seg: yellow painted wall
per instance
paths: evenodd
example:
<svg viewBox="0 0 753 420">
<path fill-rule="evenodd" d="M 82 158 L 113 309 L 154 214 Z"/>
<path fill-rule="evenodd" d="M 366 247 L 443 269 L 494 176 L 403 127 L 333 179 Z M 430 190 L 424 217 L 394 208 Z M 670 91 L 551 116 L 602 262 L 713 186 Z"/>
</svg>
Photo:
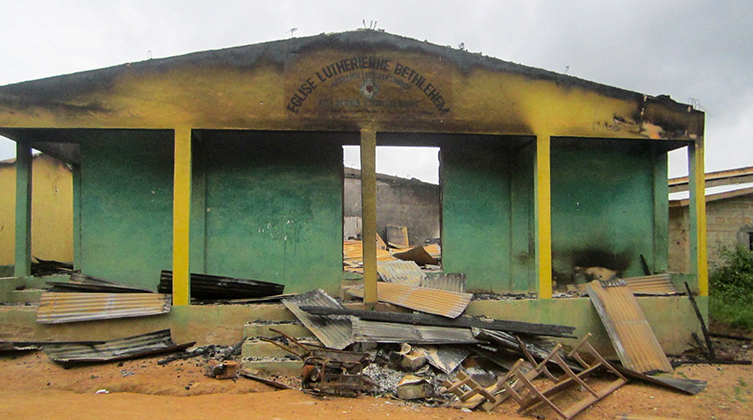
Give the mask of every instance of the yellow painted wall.
<svg viewBox="0 0 753 420">
<path fill-rule="evenodd" d="M 73 211 L 72 172 L 66 164 L 52 157 L 45 155 L 34 156 L 32 167 L 32 255 L 41 258 L 69 262 L 73 262 Z M 15 230 L 15 164 L 0 164 L 0 265 L 10 265 L 14 264 Z"/>
</svg>

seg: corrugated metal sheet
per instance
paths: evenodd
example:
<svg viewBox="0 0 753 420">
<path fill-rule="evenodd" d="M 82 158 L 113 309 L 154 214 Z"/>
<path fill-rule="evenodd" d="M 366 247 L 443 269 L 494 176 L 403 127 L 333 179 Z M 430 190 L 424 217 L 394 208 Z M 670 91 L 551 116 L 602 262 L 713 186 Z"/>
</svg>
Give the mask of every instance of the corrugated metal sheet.
<svg viewBox="0 0 753 420">
<path fill-rule="evenodd" d="M 466 275 L 461 273 L 442 273 L 438 274 L 427 275 L 420 284 L 421 287 L 443 290 L 454 292 L 465 293 Z"/>
<path fill-rule="evenodd" d="M 441 259 L 441 248 L 439 244 L 429 244 L 424 246 L 425 251 L 430 255 L 436 259 Z"/>
<path fill-rule="evenodd" d="M 473 294 L 452 292 L 441 290 L 415 287 L 391 283 L 379 282 L 377 285 L 377 300 L 419 311 L 443 316 L 451 318 L 455 318 L 461 315 L 470 302 Z M 353 287 L 347 292 L 353 295 L 363 298 L 363 289 Z"/>
<path fill-rule="evenodd" d="M 48 285 L 53 286 L 47 291 L 54 292 L 78 292 L 82 293 L 86 292 L 101 293 L 156 293 L 152 290 L 134 287 L 121 283 L 113 282 L 95 277 L 85 275 L 78 273 L 71 273 L 69 282 L 47 281 Z"/>
<path fill-rule="evenodd" d="M 343 305 L 322 290 L 318 289 L 283 300 L 282 302 L 326 347 L 334 349 L 341 350 L 353 343 L 351 320 L 349 316 L 335 315 L 312 315 L 300 309 L 300 306 L 311 306 L 328 307 L 342 309 L 346 309 Z"/>
<path fill-rule="evenodd" d="M 56 362 L 65 364 L 76 363 L 85 363 L 104 362 L 128 359 L 182 350 L 189 347 L 195 343 L 188 343 L 180 345 L 175 345 L 171 338 L 169 329 L 106 342 L 99 344 L 85 344 L 77 343 L 44 345 L 43 349 L 50 359 Z"/>
<path fill-rule="evenodd" d="M 672 368 L 655 335 L 630 289 L 626 286 L 604 287 L 596 280 L 589 283 L 587 288 L 588 294 L 602 321 L 608 333 L 622 364 L 628 368 L 641 373 L 656 370 L 671 372 Z"/>
<path fill-rule="evenodd" d="M 352 272 L 362 272 L 363 256 L 363 251 L 362 242 L 357 240 L 349 240 L 343 242 L 343 260 L 344 270 Z M 396 261 L 397 259 L 393 257 L 389 251 L 378 246 L 377 249 L 377 261 Z"/>
<path fill-rule="evenodd" d="M 671 274 L 659 274 L 657 275 L 647 276 L 628 278 L 624 279 L 625 282 L 630 289 L 635 294 L 658 295 L 664 295 L 679 294 L 680 292 L 675 286 L 671 279 Z"/>
<path fill-rule="evenodd" d="M 0 352 L 21 352 L 37 350 L 41 349 L 41 346 L 35 344 L 16 342 L 0 341 Z"/>
<path fill-rule="evenodd" d="M 355 318 L 352 323 L 352 332 L 354 341 L 358 342 L 381 343 L 395 343 L 428 344 L 452 344 L 475 343 L 479 342 L 473 335 L 470 329 L 413 325 L 360 320 Z"/>
<path fill-rule="evenodd" d="M 277 295 L 284 293 L 284 285 L 276 283 L 248 279 L 219 276 L 204 274 L 190 273 L 190 288 L 191 298 L 203 300 L 253 298 Z M 172 293 L 172 271 L 166 270 L 162 270 L 158 290 L 161 293 Z"/>
<path fill-rule="evenodd" d="M 377 270 L 383 281 L 387 282 L 412 286 L 419 286 L 426 275 L 414 261 L 405 261 L 397 260 L 395 261 L 379 261 L 377 264 Z"/>
<path fill-rule="evenodd" d="M 656 274 L 658 275 L 645 276 L 621 279 L 616 279 L 620 284 L 628 286 L 635 295 L 639 295 L 660 296 L 682 294 L 675 286 L 671 279 L 671 274 Z M 579 294 L 586 294 L 587 283 L 577 285 Z"/>
<path fill-rule="evenodd" d="M 46 292 L 42 294 L 40 305 L 37 315 L 37 323 L 52 324 L 96 320 L 146 316 L 163 314 L 170 312 L 171 306 L 170 295 L 151 293 L 61 293 Z"/>
<path fill-rule="evenodd" d="M 409 313 L 366 310 L 326 308 L 300 305 L 302 310 L 315 315 L 329 315 L 334 314 L 355 316 L 365 320 L 418 325 L 426 325 L 459 328 L 477 328 L 535 335 L 574 338 L 572 334 L 576 327 L 548 324 L 536 324 L 517 321 L 512 321 L 493 319 L 483 319 L 466 316 L 462 316 L 451 319 L 445 317 L 419 313 Z"/>
<path fill-rule="evenodd" d="M 419 347 L 417 346 L 412 348 L 418 353 L 423 355 L 427 358 L 428 363 L 447 374 L 452 373 L 471 353 L 470 349 L 453 346 L 443 346 L 439 347 L 433 346 L 427 346 Z"/>
<path fill-rule="evenodd" d="M 397 251 L 393 252 L 393 256 L 398 259 L 405 261 L 413 261 L 419 265 L 425 266 L 430 264 L 433 265 L 437 265 L 438 261 L 423 248 L 425 247 L 418 246 L 405 250 Z"/>
</svg>

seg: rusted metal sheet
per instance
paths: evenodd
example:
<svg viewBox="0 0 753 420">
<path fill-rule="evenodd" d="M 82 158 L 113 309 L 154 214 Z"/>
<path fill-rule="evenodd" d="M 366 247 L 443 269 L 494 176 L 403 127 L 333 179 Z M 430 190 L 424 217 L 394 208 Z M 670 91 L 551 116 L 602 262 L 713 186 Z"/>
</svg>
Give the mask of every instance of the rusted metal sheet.
<svg viewBox="0 0 753 420">
<path fill-rule="evenodd" d="M 81 363 L 91 363 L 115 361 L 167 353 L 186 349 L 196 343 L 188 343 L 180 345 L 173 344 L 170 334 L 170 329 L 109 341 L 99 344 L 72 343 L 64 344 L 45 344 L 43 349 L 50 359 L 58 363 L 66 364 Z"/>
<path fill-rule="evenodd" d="M 0 352 L 19 352 L 32 351 L 41 349 L 40 345 L 29 343 L 15 342 L 5 341 L 0 341 Z"/>
<path fill-rule="evenodd" d="M 419 311 L 444 316 L 450 318 L 456 318 L 461 315 L 470 302 L 473 294 L 452 292 L 441 290 L 423 288 L 391 283 L 379 282 L 377 288 L 378 300 Z M 363 288 L 354 288 L 349 289 L 348 293 L 358 297 L 363 298 Z"/>
<path fill-rule="evenodd" d="M 437 259 L 441 259 L 441 246 L 438 244 L 428 244 L 423 247 L 426 252 L 434 258 Z"/>
<path fill-rule="evenodd" d="M 671 279 L 671 274 L 658 274 L 654 275 L 611 280 L 616 284 L 628 286 L 634 295 L 662 296 L 682 294 L 674 284 Z M 588 283 L 578 284 L 578 292 L 582 295 L 586 294 Z"/>
<path fill-rule="evenodd" d="M 362 272 L 363 258 L 363 245 L 361 241 L 357 240 L 349 240 L 343 242 L 343 265 L 345 271 L 356 272 Z M 377 262 L 388 261 L 397 261 L 386 248 L 386 245 L 383 249 L 377 242 Z"/>
<path fill-rule="evenodd" d="M 400 260 L 407 261 L 412 261 L 419 265 L 423 266 L 428 265 L 437 265 L 438 261 L 423 248 L 425 247 L 418 246 L 402 251 L 393 253 L 394 257 Z"/>
<path fill-rule="evenodd" d="M 461 273 L 442 273 L 440 274 L 427 275 L 420 284 L 421 287 L 443 290 L 454 292 L 465 293 L 466 275 Z"/>
<path fill-rule="evenodd" d="M 599 280 L 590 282 L 587 289 L 590 298 L 599 315 L 623 365 L 640 373 L 657 370 L 671 373 L 672 368 L 667 358 L 631 290 L 625 286 L 603 287 Z"/>
<path fill-rule="evenodd" d="M 618 364 L 614 364 L 615 369 L 617 370 L 625 376 L 664 387 L 676 390 L 692 395 L 698 394 L 705 389 L 707 385 L 707 381 L 684 378 L 679 378 L 656 376 L 651 376 L 636 372 Z"/>
<path fill-rule="evenodd" d="M 656 275 L 628 278 L 623 279 L 627 285 L 634 294 L 655 295 L 666 295 L 679 294 L 680 292 L 675 286 L 671 279 L 671 274 L 658 274 Z"/>
<path fill-rule="evenodd" d="M 399 261 L 379 261 L 377 264 L 377 270 L 383 281 L 393 283 L 419 287 L 426 275 L 414 261 Z"/>
<path fill-rule="evenodd" d="M 310 314 L 300 309 L 300 306 L 309 306 L 324 307 L 340 309 L 346 308 L 339 302 L 320 289 L 311 291 L 281 301 L 326 347 L 334 349 L 341 350 L 353 343 L 351 321 L 348 316 L 336 315 L 316 315 Z"/>
<path fill-rule="evenodd" d="M 59 293 L 47 292 L 42 294 L 40 305 L 37 315 L 37 323 L 53 324 L 97 320 L 157 315 L 170 312 L 171 306 L 170 295 L 153 293 Z"/>
<path fill-rule="evenodd" d="M 354 342 L 382 343 L 438 344 L 453 344 L 476 343 L 481 342 L 473 337 L 471 330 L 466 328 L 455 328 L 414 325 L 369 321 L 354 319 L 352 327 Z"/>
</svg>

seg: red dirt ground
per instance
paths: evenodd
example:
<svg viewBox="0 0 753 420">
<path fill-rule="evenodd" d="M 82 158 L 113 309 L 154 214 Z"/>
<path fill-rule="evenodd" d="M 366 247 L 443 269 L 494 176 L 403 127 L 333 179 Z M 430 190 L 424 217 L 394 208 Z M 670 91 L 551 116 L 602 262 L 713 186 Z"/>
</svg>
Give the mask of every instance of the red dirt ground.
<svg viewBox="0 0 753 420">
<path fill-rule="evenodd" d="M 276 391 L 269 387 L 244 378 L 220 381 L 203 376 L 203 358 L 173 362 L 165 366 L 156 365 L 159 357 L 101 365 L 64 369 L 50 361 L 42 352 L 22 355 L 0 357 L 0 419 L 107 419 L 111 420 L 152 418 L 185 420 L 214 418 L 255 419 L 316 419 L 329 418 L 363 420 L 364 416 L 375 419 L 419 420 L 428 419 L 461 419 L 465 420 L 497 418 L 513 419 L 528 418 L 516 414 L 516 404 L 507 401 L 491 413 L 462 411 L 446 408 L 434 408 L 387 398 L 362 397 L 358 398 L 314 397 L 296 390 Z M 653 386 L 631 382 L 578 416 L 582 420 L 613 419 L 615 415 L 628 414 L 683 419 L 753 419 L 753 367 L 734 365 L 690 365 L 677 368 L 673 376 L 707 380 L 709 388 L 694 397 Z M 540 410 L 534 413 L 549 419 L 556 418 L 550 410 Z M 95 394 L 100 389 L 107 389 L 110 394 Z M 751 349 L 747 348 L 747 359 L 753 356 Z"/>
</svg>

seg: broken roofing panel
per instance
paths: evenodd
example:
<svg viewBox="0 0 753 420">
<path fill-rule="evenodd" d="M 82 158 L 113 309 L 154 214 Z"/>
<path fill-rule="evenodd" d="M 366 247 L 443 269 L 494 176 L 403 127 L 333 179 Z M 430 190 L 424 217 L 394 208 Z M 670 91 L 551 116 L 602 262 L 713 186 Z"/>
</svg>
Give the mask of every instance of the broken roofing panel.
<svg viewBox="0 0 753 420">
<path fill-rule="evenodd" d="M 671 275 L 667 273 L 647 276 L 628 278 L 623 279 L 632 292 L 637 295 L 639 294 L 648 295 L 665 295 L 680 294 L 680 292 L 675 286 L 671 279 Z"/>
<path fill-rule="evenodd" d="M 443 346 L 439 347 L 435 346 L 416 346 L 412 348 L 418 353 L 425 356 L 428 363 L 447 374 L 451 373 L 470 355 L 471 351 L 467 348 L 452 346 Z"/>
<path fill-rule="evenodd" d="M 672 368 L 666 356 L 632 292 L 628 287 L 617 282 L 611 287 L 603 287 L 601 281 L 595 280 L 588 284 L 587 288 L 590 299 L 603 323 L 618 356 L 624 366 L 641 373 L 656 370 L 671 372 Z"/>
<path fill-rule="evenodd" d="M 394 257 L 400 260 L 407 261 L 412 261 L 419 265 L 423 266 L 428 265 L 435 265 L 439 264 L 437 259 L 428 253 L 423 247 L 419 246 L 418 247 L 414 247 L 407 250 L 393 253 Z"/>
<path fill-rule="evenodd" d="M 461 293 L 465 293 L 466 275 L 461 273 L 441 273 L 437 274 L 427 275 L 420 284 L 420 286 L 426 288 L 437 289 Z"/>
<path fill-rule="evenodd" d="M 615 280 L 624 282 L 635 295 L 661 296 L 683 294 L 676 287 L 672 281 L 669 273 L 646 276 L 636 277 Z M 577 284 L 579 294 L 583 295 L 586 294 L 586 289 L 589 283 Z"/>
<path fill-rule="evenodd" d="M 128 285 L 78 273 L 71 273 L 69 282 L 64 282 L 48 281 L 47 284 L 53 286 L 48 290 L 51 292 L 83 292 L 106 293 L 154 293 L 154 291 L 148 289 L 133 287 Z"/>
<path fill-rule="evenodd" d="M 59 293 L 47 292 L 42 294 L 37 316 L 37 323 L 51 324 L 97 320 L 157 315 L 171 312 L 170 295 L 151 293 Z"/>
<path fill-rule="evenodd" d="M 300 309 L 315 315 L 348 315 L 358 317 L 365 320 L 420 325 L 462 328 L 477 328 L 527 334 L 572 338 L 575 327 L 560 325 L 527 323 L 527 322 L 490 319 L 483 319 L 466 316 L 462 316 L 452 319 L 444 317 L 426 314 L 350 309 L 342 309 L 318 307 L 301 305 Z"/>
<path fill-rule="evenodd" d="M 383 281 L 387 282 L 418 287 L 426 276 L 426 275 L 414 261 L 399 261 L 379 261 L 377 264 L 377 270 Z"/>
<path fill-rule="evenodd" d="M 401 324 L 382 322 L 366 321 L 354 318 L 352 325 L 353 339 L 357 342 L 386 343 L 435 344 L 453 344 L 476 343 L 480 342 L 473 335 L 470 329 L 464 328 L 454 328 Z"/>
<path fill-rule="evenodd" d="M 352 336 L 351 320 L 348 316 L 332 315 L 312 315 L 300 309 L 303 305 L 319 307 L 324 307 L 340 309 L 346 309 L 343 305 L 322 290 L 318 289 L 309 292 L 285 299 L 282 302 L 326 347 L 334 349 L 341 350 L 354 342 Z"/>
<path fill-rule="evenodd" d="M 358 272 L 362 272 L 363 256 L 363 251 L 362 242 L 359 240 L 349 240 L 343 242 L 343 263 L 345 271 Z M 377 251 L 377 261 L 397 261 L 386 248 L 381 248 L 378 242 Z"/>
<path fill-rule="evenodd" d="M 170 329 L 105 342 L 100 344 L 85 344 L 77 343 L 44 345 L 44 350 L 50 359 L 58 363 L 68 364 L 75 363 L 90 363 L 114 361 L 167 353 L 186 349 L 195 343 L 189 343 L 178 345 L 174 344 L 170 335 Z"/>
<path fill-rule="evenodd" d="M 378 300 L 419 311 L 444 316 L 450 318 L 456 318 L 461 315 L 470 302 L 473 294 L 452 292 L 441 290 L 415 287 L 391 283 L 379 282 L 377 285 L 377 290 Z M 358 297 L 363 298 L 363 288 L 354 287 L 348 290 L 348 293 Z"/>
</svg>

